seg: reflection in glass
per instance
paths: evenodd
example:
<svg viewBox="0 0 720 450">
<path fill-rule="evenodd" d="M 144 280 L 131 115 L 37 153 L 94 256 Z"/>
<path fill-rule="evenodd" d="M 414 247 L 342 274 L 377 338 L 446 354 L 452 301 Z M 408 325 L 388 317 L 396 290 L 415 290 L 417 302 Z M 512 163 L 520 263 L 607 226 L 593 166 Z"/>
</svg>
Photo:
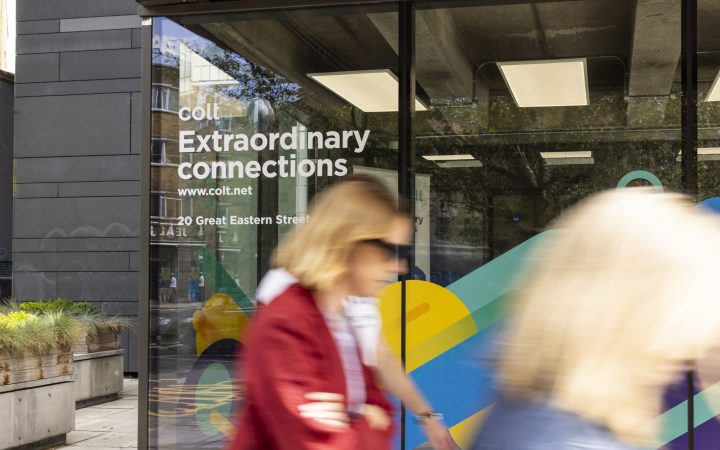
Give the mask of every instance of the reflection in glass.
<svg viewBox="0 0 720 450">
<path fill-rule="evenodd" d="M 166 449 L 219 448 L 234 429 L 243 394 L 242 386 L 232 379 L 242 367 L 234 361 L 244 347 L 244 331 L 254 311 L 257 283 L 270 265 L 271 254 L 281 236 L 299 222 L 307 220 L 308 203 L 318 191 L 356 171 L 370 171 L 381 176 L 397 191 L 397 112 L 365 112 L 310 78 L 309 74 L 343 71 L 381 70 L 397 74 L 397 56 L 390 45 L 373 29 L 366 10 L 362 13 L 319 10 L 309 14 L 269 14 L 265 16 L 236 16 L 221 22 L 217 18 L 183 24 L 160 18 L 153 21 L 152 86 L 150 308 L 150 447 Z M 397 100 L 397 84 L 386 94 Z"/>
<path fill-rule="evenodd" d="M 491 361 L 494 337 L 512 295 L 513 280 L 532 247 L 546 236 L 548 226 L 562 211 L 594 192 L 616 188 L 629 173 L 628 186 L 649 185 L 657 178 L 664 189 L 680 189 L 681 178 L 678 157 L 680 149 L 680 3 L 647 4 L 642 2 L 584 0 L 572 2 L 520 2 L 470 5 L 447 2 L 424 3 L 415 15 L 417 91 L 428 98 L 428 111 L 415 112 L 416 221 L 424 226 L 416 230 L 417 264 L 425 279 L 442 287 L 444 303 L 428 310 L 423 318 L 412 319 L 409 312 L 431 302 L 423 293 L 430 289 L 416 281 L 417 290 L 408 287 L 407 359 L 418 363 L 408 367 L 432 405 L 442 412 L 461 445 L 468 445 L 473 431 L 493 401 Z M 426 439 L 410 418 L 407 433 L 408 448 L 418 448 Z M 446 324 L 431 333 L 421 328 L 429 322 Z M 459 304 L 462 312 L 449 313 Z"/>
</svg>

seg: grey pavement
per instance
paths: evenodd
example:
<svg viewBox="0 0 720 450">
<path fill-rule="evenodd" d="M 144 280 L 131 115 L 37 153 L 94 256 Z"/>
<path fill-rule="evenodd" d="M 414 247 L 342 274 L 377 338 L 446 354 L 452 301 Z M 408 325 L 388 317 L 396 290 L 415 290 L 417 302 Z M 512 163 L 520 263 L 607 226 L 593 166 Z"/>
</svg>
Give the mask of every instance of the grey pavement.
<svg viewBox="0 0 720 450">
<path fill-rule="evenodd" d="M 121 448 L 126 449 L 137 449 L 138 395 L 138 381 L 134 379 L 125 379 L 123 391 L 118 400 L 98 405 L 76 410 L 75 425 L 74 431 L 68 433 L 66 445 L 53 448 L 57 450 L 66 449 L 82 450 L 104 450 Z"/>
</svg>

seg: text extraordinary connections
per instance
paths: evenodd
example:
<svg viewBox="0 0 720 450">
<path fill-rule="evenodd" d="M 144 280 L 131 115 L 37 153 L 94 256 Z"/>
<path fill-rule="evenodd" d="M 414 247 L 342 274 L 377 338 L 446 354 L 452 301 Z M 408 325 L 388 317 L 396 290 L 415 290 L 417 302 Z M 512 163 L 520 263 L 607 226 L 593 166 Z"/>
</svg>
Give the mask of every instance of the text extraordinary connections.
<svg viewBox="0 0 720 450">
<path fill-rule="evenodd" d="M 303 127 L 293 126 L 290 131 L 281 133 L 228 134 L 215 131 L 211 134 L 199 135 L 194 131 L 179 131 L 179 153 L 213 153 L 263 151 L 287 151 L 276 158 L 268 158 L 263 161 L 252 160 L 248 161 L 229 160 L 182 162 L 178 167 L 178 176 L 183 179 L 201 179 L 256 178 L 260 177 L 273 178 L 278 177 L 343 176 L 348 173 L 347 160 L 343 158 L 335 159 L 302 159 L 297 156 L 298 149 L 313 150 L 317 149 L 338 150 L 344 149 L 359 153 L 363 152 L 368 141 L 370 131 L 347 130 L 341 131 L 308 131 Z"/>
</svg>

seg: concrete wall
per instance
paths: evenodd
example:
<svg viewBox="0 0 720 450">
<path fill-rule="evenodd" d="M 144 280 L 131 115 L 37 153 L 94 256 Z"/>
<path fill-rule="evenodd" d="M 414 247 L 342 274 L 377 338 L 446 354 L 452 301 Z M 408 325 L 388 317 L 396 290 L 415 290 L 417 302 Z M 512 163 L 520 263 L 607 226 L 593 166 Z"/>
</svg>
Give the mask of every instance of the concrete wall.
<svg viewBox="0 0 720 450">
<path fill-rule="evenodd" d="M 75 400 L 74 385 L 71 375 L 57 377 L 30 382 L 0 386 L 0 411 L 3 411 L 3 419 L 0 423 L 0 449 L 15 448 L 21 446 L 28 448 L 48 448 L 47 446 L 33 445 L 31 443 L 64 443 L 66 434 L 73 430 L 75 419 Z"/>
<path fill-rule="evenodd" d="M 2 72 L 0 76 L 0 261 L 12 261 L 12 176 L 13 154 L 13 116 L 14 88 L 12 75 Z M 0 299 L 11 295 L 11 285 L 10 280 L 0 279 Z M 4 276 L 0 269 L 0 277 Z"/>
<path fill-rule="evenodd" d="M 15 196 L 14 200 L 13 269 L 14 294 L 19 300 L 65 298 L 92 301 L 106 314 L 138 317 L 138 247 L 140 204 L 140 20 L 135 14 L 138 4 L 133 0 L 21 0 L 17 6 L 17 54 L 15 104 Z M 130 331 L 123 338 L 126 354 L 125 371 L 137 372 L 137 343 L 135 331 Z"/>
</svg>

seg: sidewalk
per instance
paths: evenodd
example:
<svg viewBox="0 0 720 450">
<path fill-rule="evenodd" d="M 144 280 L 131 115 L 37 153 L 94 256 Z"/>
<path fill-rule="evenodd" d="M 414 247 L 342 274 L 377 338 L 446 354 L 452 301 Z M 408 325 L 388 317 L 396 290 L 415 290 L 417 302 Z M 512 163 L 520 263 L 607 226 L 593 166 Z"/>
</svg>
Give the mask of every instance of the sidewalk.
<svg viewBox="0 0 720 450">
<path fill-rule="evenodd" d="M 127 449 L 137 449 L 138 395 L 138 381 L 134 379 L 125 379 L 123 392 L 118 400 L 99 405 L 76 410 L 75 429 L 67 435 L 67 442 L 65 446 L 53 448 L 57 450 L 66 449 L 105 450 L 122 448 Z"/>
</svg>

